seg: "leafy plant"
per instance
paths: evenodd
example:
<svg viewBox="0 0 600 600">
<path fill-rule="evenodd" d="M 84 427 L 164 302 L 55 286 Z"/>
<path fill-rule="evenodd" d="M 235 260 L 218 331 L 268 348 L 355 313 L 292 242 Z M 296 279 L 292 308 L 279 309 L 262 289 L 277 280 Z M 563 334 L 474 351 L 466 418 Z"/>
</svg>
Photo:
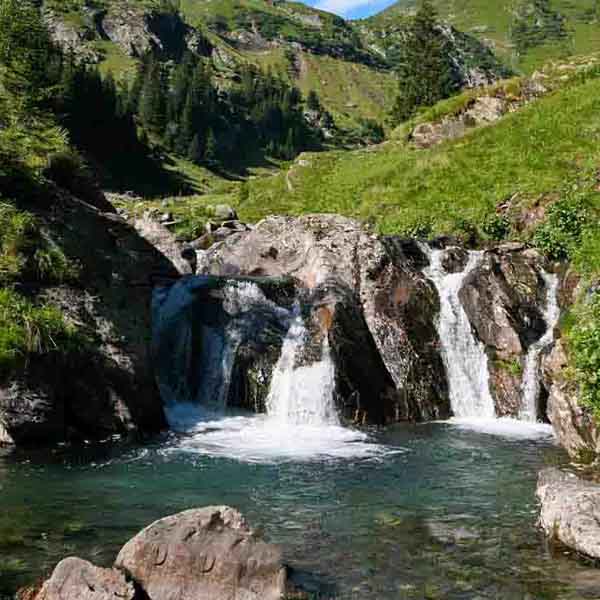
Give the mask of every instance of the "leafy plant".
<svg viewBox="0 0 600 600">
<path fill-rule="evenodd" d="M 534 236 L 534 242 L 538 248 L 544 252 L 549 258 L 558 260 L 571 258 L 581 240 L 582 234 L 586 226 L 588 217 L 588 207 L 587 198 L 581 194 L 573 197 L 567 197 L 551 206 L 548 211 L 546 222 L 538 228 Z"/>
<path fill-rule="evenodd" d="M 600 293 L 596 292 L 590 300 L 577 307 L 578 317 L 569 334 L 569 344 L 577 380 L 580 385 L 583 402 L 594 410 L 595 414 L 600 417 Z"/>
</svg>

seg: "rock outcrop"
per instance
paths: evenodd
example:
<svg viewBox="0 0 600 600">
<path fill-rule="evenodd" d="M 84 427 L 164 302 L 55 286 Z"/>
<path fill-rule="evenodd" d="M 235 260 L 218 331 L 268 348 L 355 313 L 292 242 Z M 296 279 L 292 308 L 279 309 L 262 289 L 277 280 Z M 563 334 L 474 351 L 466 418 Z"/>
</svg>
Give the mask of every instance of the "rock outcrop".
<svg viewBox="0 0 600 600">
<path fill-rule="evenodd" d="M 145 434 L 159 431 L 165 424 L 162 404 L 155 381 L 151 355 L 151 299 L 154 286 L 157 282 L 179 278 L 179 272 L 168 258 L 138 234 L 136 230 L 115 214 L 104 212 L 63 193 L 52 201 L 56 204 L 48 209 L 36 207 L 34 212 L 47 234 L 79 268 L 77 282 L 34 287 L 36 297 L 59 308 L 68 322 L 75 324 L 91 336 L 90 344 L 82 348 L 66 362 L 51 355 L 33 360 L 0 384 L 0 438 L 3 443 L 24 444 L 84 439 L 102 439 L 115 434 Z"/>
<path fill-rule="evenodd" d="M 202 273 L 224 277 L 292 277 L 296 282 L 299 295 L 307 309 L 307 326 L 317 341 L 327 335 L 336 367 L 338 407 L 342 415 L 355 421 L 381 423 L 410 419 L 415 420 L 448 417 L 450 410 L 442 361 L 436 349 L 439 345 L 433 322 L 439 307 L 435 290 L 416 267 L 408 252 L 398 240 L 384 240 L 370 233 L 352 219 L 331 215 L 313 215 L 297 218 L 273 217 L 263 220 L 251 231 L 239 233 L 205 251 L 199 251 L 198 261 Z"/>
<path fill-rule="evenodd" d="M 541 276 L 544 261 L 537 253 L 517 244 L 507 244 L 488 251 L 481 264 L 469 275 L 460 293 L 462 303 L 479 340 L 485 345 L 489 360 L 491 391 L 495 401 L 497 416 L 518 416 L 521 400 L 521 387 L 525 356 L 529 347 L 545 333 L 546 327 L 542 312 L 545 301 L 545 286 Z M 539 418 L 543 417 L 541 406 Z"/>
<path fill-rule="evenodd" d="M 124 573 L 115 569 L 105 569 L 97 567 L 90 563 L 78 558 L 73 557 L 65 559 L 58 564 L 51 576 L 32 600 L 116 600 L 141 600 L 141 596 L 137 595 L 133 584 L 127 581 Z"/>
<path fill-rule="evenodd" d="M 551 539 L 581 554 L 596 559 L 600 559 L 600 485 L 580 479 L 573 473 L 560 471 L 556 468 L 550 468 L 541 472 L 538 480 L 537 495 L 541 503 L 540 524 L 547 536 Z"/>
<path fill-rule="evenodd" d="M 28 589 L 26 597 L 32 600 L 172 600 L 281 600 L 286 594 L 298 592 L 288 579 L 287 568 L 283 563 L 280 549 L 264 541 L 259 534 L 252 530 L 242 515 L 234 509 L 224 506 L 216 506 L 190 510 L 158 520 L 139 533 L 122 548 L 112 569 L 103 569 L 78 558 L 68 558 L 59 563 L 51 576 L 38 591 Z"/>
<path fill-rule="evenodd" d="M 554 347 L 543 359 L 543 384 L 548 393 L 547 406 L 547 418 L 552 424 L 558 439 L 571 457 L 578 461 L 587 463 L 592 461 L 600 455 L 600 429 L 590 409 L 580 404 L 579 399 L 580 394 L 576 383 L 567 375 L 568 359 L 563 340 L 558 340 Z"/>
<path fill-rule="evenodd" d="M 151 600 L 196 600 L 200 598 L 215 600 L 241 598 L 248 600 L 280 600 L 286 589 L 286 569 L 282 562 L 281 552 L 255 535 L 239 512 L 227 507 L 208 507 L 188 511 L 159 520 L 145 529 L 125 545 L 116 559 L 115 566 L 131 576 Z"/>
</svg>

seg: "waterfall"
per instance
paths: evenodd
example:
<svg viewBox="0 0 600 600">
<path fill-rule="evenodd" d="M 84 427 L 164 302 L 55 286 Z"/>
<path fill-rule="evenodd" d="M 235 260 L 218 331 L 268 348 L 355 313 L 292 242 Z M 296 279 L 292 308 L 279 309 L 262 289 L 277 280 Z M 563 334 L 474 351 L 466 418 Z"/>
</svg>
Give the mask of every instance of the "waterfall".
<svg viewBox="0 0 600 600">
<path fill-rule="evenodd" d="M 335 369 L 330 353 L 327 337 L 323 339 L 321 358 L 318 362 L 303 366 L 297 366 L 298 357 L 307 341 L 308 334 L 298 304 L 294 308 L 294 317 L 283 344 L 281 355 L 275 369 L 267 400 L 267 415 L 285 424 L 308 425 L 340 425 L 334 404 L 335 382 Z"/>
<path fill-rule="evenodd" d="M 441 308 L 437 328 L 442 348 L 442 356 L 447 373 L 452 411 L 457 418 L 470 418 L 493 419 L 495 415 L 495 406 L 490 392 L 489 381 L 488 359 L 483 344 L 475 338 L 470 322 L 459 298 L 459 293 L 467 276 L 479 265 L 483 257 L 483 252 L 469 252 L 468 262 L 463 271 L 458 273 L 446 273 L 442 263 L 444 251 L 433 249 L 422 243 L 422 248 L 430 260 L 430 266 L 424 270 L 424 274 L 433 282 L 439 293 Z"/>
<path fill-rule="evenodd" d="M 521 390 L 522 394 L 522 404 L 519 418 L 525 421 L 537 422 L 538 400 L 540 389 L 540 379 L 539 366 L 541 354 L 554 341 L 554 331 L 560 316 L 560 308 L 558 302 L 558 291 L 559 281 L 556 275 L 543 272 L 542 277 L 545 283 L 546 291 L 546 303 L 543 317 L 546 323 L 546 331 L 540 339 L 530 346 L 526 357 Z"/>
<path fill-rule="evenodd" d="M 402 450 L 386 448 L 371 442 L 367 434 L 341 426 L 335 408 L 335 369 L 326 335 L 316 348 L 302 316 L 299 301 L 290 309 L 279 306 L 267 298 L 255 282 L 233 281 L 207 277 L 188 277 L 167 288 L 156 290 L 153 300 L 153 344 L 158 383 L 171 429 L 178 433 L 169 451 L 228 458 L 247 462 L 300 461 L 336 458 L 371 458 Z M 233 367 L 240 349 L 245 342 L 272 343 L 274 335 L 283 340 L 280 356 L 275 366 L 266 402 L 267 415 L 252 415 L 227 410 Z"/>
</svg>

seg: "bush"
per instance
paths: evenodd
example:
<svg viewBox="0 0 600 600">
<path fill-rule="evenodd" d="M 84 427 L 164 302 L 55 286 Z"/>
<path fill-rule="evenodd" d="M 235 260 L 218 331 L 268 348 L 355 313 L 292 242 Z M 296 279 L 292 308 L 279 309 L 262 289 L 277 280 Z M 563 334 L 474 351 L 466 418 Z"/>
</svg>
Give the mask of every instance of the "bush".
<svg viewBox="0 0 600 600">
<path fill-rule="evenodd" d="M 506 238 L 510 232 L 510 221 L 503 215 L 494 214 L 487 217 L 482 224 L 482 230 L 485 236 L 490 239 L 496 241 L 500 241 Z"/>
<path fill-rule="evenodd" d="M 4 375 L 16 366 L 22 363 L 26 363 L 34 356 L 40 356 L 52 354 L 65 355 L 78 351 L 86 342 L 84 337 L 80 335 L 74 326 L 66 323 L 59 309 L 49 305 L 37 306 L 27 299 L 13 290 L 5 288 L 0 290 L 0 374 Z"/>
<path fill-rule="evenodd" d="M 597 417 L 600 416 L 600 293 L 596 292 L 590 302 L 577 307 L 577 319 L 569 334 L 569 345 L 571 352 L 577 380 L 580 385 L 583 402 L 593 410 Z"/>
<path fill-rule="evenodd" d="M 56 244 L 42 232 L 34 216 L 27 212 L 18 210 L 10 203 L 0 201 L 0 285 L 6 285 L 25 279 L 38 282 L 55 283 L 61 283 L 77 279 L 79 273 L 76 267 Z"/>
<path fill-rule="evenodd" d="M 568 197 L 550 206 L 545 223 L 538 228 L 534 236 L 534 244 L 551 259 L 556 260 L 570 259 L 581 242 L 583 232 L 589 218 L 587 198 L 581 195 L 573 197 Z"/>
<path fill-rule="evenodd" d="M 63 150 L 50 155 L 48 159 L 47 165 L 43 172 L 44 177 L 55 183 L 60 187 L 65 189 L 76 195 L 86 191 L 91 184 L 91 177 L 87 166 L 82 158 L 77 152 L 70 150 Z"/>
</svg>

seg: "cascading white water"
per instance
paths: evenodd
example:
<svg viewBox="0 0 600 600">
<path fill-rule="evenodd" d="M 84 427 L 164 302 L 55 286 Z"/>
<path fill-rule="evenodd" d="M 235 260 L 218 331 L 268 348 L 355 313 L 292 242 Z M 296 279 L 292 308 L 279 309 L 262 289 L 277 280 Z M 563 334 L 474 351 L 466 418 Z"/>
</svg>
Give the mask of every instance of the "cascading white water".
<svg viewBox="0 0 600 600">
<path fill-rule="evenodd" d="M 319 361 L 303 366 L 297 366 L 297 358 L 307 342 L 308 334 L 298 305 L 296 305 L 292 322 L 284 341 L 280 358 L 275 368 L 266 404 L 268 416 L 285 424 L 298 425 L 340 425 L 334 404 L 335 382 L 335 369 L 330 353 L 327 337 L 322 341 L 322 355 Z"/>
<path fill-rule="evenodd" d="M 369 458 L 400 450 L 391 450 L 370 442 L 367 435 L 341 426 L 334 406 L 335 370 L 326 336 L 322 342 L 321 356 L 312 363 L 306 361 L 306 346 L 311 341 L 297 303 L 291 311 L 279 306 L 267 299 L 256 283 L 234 282 L 212 290 L 210 281 L 191 278 L 155 295 L 155 342 L 160 364 L 159 381 L 171 429 L 187 435 L 178 438 L 173 450 L 254 462 L 332 458 Z M 243 342 L 261 336 L 266 323 L 285 333 L 280 357 L 274 371 L 267 400 L 267 415 L 233 416 L 225 410 L 236 353 Z M 210 307 L 204 300 L 211 294 L 220 298 L 218 311 Z"/>
<path fill-rule="evenodd" d="M 440 298 L 441 307 L 437 328 L 442 348 L 442 356 L 447 372 L 452 411 L 457 418 L 473 418 L 490 419 L 495 417 L 495 409 L 489 386 L 488 359 L 483 345 L 474 336 L 470 322 L 459 298 L 459 293 L 467 276 L 481 263 L 483 252 L 469 252 L 468 262 L 463 271 L 458 273 L 446 273 L 442 263 L 444 251 L 433 249 L 426 245 L 421 245 L 430 261 L 430 266 L 424 270 L 424 274 L 436 285 Z"/>
<path fill-rule="evenodd" d="M 544 280 L 546 289 L 546 304 L 543 317 L 546 323 L 546 331 L 540 339 L 530 346 L 526 357 L 521 390 L 522 396 L 522 404 L 519 419 L 530 422 L 537 422 L 538 400 L 540 392 L 540 379 L 539 366 L 541 353 L 554 341 L 554 330 L 560 318 L 560 308 L 558 302 L 558 291 L 559 281 L 556 275 L 543 272 L 542 276 Z"/>
</svg>

